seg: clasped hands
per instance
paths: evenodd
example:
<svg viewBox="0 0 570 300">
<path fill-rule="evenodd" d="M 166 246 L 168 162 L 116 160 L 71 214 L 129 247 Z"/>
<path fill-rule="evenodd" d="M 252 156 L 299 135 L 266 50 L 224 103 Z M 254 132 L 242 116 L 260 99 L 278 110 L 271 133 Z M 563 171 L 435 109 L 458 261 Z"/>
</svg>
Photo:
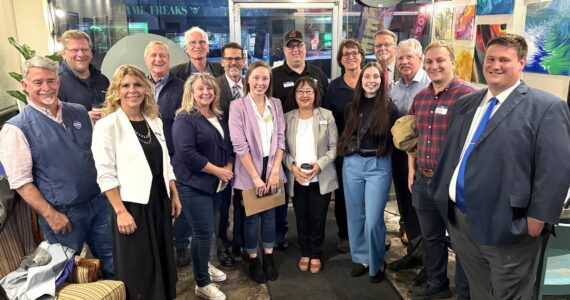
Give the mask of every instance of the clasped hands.
<svg viewBox="0 0 570 300">
<path fill-rule="evenodd" d="M 311 181 L 321 170 L 319 166 L 316 162 L 311 162 L 313 163 L 307 163 L 313 167 L 311 171 L 309 172 L 303 172 L 296 164 L 292 164 L 291 169 L 294 175 L 295 179 L 299 184 L 304 185 Z"/>
</svg>

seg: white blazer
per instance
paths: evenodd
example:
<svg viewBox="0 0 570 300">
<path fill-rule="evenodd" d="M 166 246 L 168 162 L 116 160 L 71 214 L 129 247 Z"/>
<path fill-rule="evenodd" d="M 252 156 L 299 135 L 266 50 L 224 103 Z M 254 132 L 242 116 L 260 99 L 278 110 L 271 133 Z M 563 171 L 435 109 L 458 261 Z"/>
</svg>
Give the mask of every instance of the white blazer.
<svg viewBox="0 0 570 300">
<path fill-rule="evenodd" d="M 152 179 L 152 174 L 141 145 L 129 120 L 125 113 L 120 109 L 97 121 L 94 127 L 93 138 L 91 146 L 97 171 L 97 181 L 102 192 L 118 187 L 121 197 L 123 201 L 145 204 L 149 201 Z M 169 181 L 175 178 L 164 136 L 162 122 L 159 118 L 151 119 L 144 114 L 144 117 L 154 134 L 158 139 L 162 148 L 163 164 L 163 176 L 167 192 L 170 198 Z"/>
</svg>

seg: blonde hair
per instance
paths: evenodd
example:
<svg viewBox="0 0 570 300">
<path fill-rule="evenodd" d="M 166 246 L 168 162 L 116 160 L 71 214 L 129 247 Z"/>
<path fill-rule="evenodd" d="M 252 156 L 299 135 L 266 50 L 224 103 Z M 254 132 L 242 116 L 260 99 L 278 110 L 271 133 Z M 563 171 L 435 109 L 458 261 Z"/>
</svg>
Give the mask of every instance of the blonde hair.
<svg viewBox="0 0 570 300">
<path fill-rule="evenodd" d="M 451 61 L 455 61 L 455 55 L 453 47 L 446 41 L 442 40 L 438 40 L 434 41 L 427 46 L 424 51 L 424 56 L 430 49 L 437 48 L 445 48 L 449 52 L 450 58 Z"/>
<path fill-rule="evenodd" d="M 209 104 L 210 108 L 216 117 L 220 117 L 224 115 L 220 107 L 220 90 L 216 82 L 215 78 L 211 75 L 207 73 L 195 73 L 187 79 L 184 85 L 184 91 L 181 106 L 176 112 L 176 115 L 184 111 L 190 114 L 200 114 L 199 109 L 195 101 L 193 91 L 194 85 L 199 81 L 208 86 L 214 89 L 214 100 Z"/>
<path fill-rule="evenodd" d="M 144 73 L 144 72 L 134 65 L 126 64 L 121 66 L 117 69 L 112 77 L 106 94 L 104 106 L 102 113 L 103 116 L 109 115 L 119 109 L 120 105 L 120 85 L 126 75 L 134 76 L 144 87 L 144 99 L 141 105 L 141 111 L 148 117 L 152 119 L 156 118 L 158 116 L 159 108 L 154 96 L 154 91 Z"/>
<path fill-rule="evenodd" d="M 91 41 L 90 36 L 86 33 L 82 31 L 78 30 L 66 30 L 59 39 L 59 41 L 65 48 L 68 41 L 71 40 L 85 39 L 88 43 L 91 48 Z"/>
</svg>

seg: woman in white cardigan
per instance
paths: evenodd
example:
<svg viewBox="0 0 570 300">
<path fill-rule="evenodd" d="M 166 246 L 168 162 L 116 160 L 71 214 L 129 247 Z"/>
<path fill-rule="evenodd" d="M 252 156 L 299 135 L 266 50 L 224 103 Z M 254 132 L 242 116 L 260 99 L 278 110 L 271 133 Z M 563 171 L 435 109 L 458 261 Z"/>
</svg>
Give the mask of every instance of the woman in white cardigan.
<svg viewBox="0 0 570 300">
<path fill-rule="evenodd" d="M 95 124 L 93 136 L 92 149 L 98 175 L 97 181 L 101 189 L 106 195 L 113 207 L 112 217 L 113 229 L 113 253 L 116 278 L 126 283 L 127 299 L 174 299 L 176 295 L 176 285 L 177 277 L 171 230 L 172 219 L 180 214 L 181 206 L 176 189 L 174 177 L 166 145 L 161 121 L 158 117 L 158 106 L 151 87 L 143 72 L 135 66 L 123 65 L 116 70 L 107 92 L 103 113 L 104 117 Z"/>
</svg>

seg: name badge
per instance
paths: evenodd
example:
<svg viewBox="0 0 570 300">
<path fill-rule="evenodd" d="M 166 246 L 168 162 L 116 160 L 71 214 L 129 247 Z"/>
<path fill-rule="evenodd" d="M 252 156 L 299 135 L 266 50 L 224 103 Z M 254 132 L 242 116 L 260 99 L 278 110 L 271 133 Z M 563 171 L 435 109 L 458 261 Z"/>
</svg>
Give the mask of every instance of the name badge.
<svg viewBox="0 0 570 300">
<path fill-rule="evenodd" d="M 283 83 L 283 87 L 286 88 L 292 87 L 294 86 L 294 82 L 292 81 L 288 81 Z"/>
<path fill-rule="evenodd" d="M 448 110 L 449 109 L 445 106 L 438 106 L 435 111 L 435 114 L 446 115 Z"/>
<path fill-rule="evenodd" d="M 327 125 L 328 123 L 328 121 L 326 120 L 320 120 L 319 123 L 321 125 Z"/>
</svg>

